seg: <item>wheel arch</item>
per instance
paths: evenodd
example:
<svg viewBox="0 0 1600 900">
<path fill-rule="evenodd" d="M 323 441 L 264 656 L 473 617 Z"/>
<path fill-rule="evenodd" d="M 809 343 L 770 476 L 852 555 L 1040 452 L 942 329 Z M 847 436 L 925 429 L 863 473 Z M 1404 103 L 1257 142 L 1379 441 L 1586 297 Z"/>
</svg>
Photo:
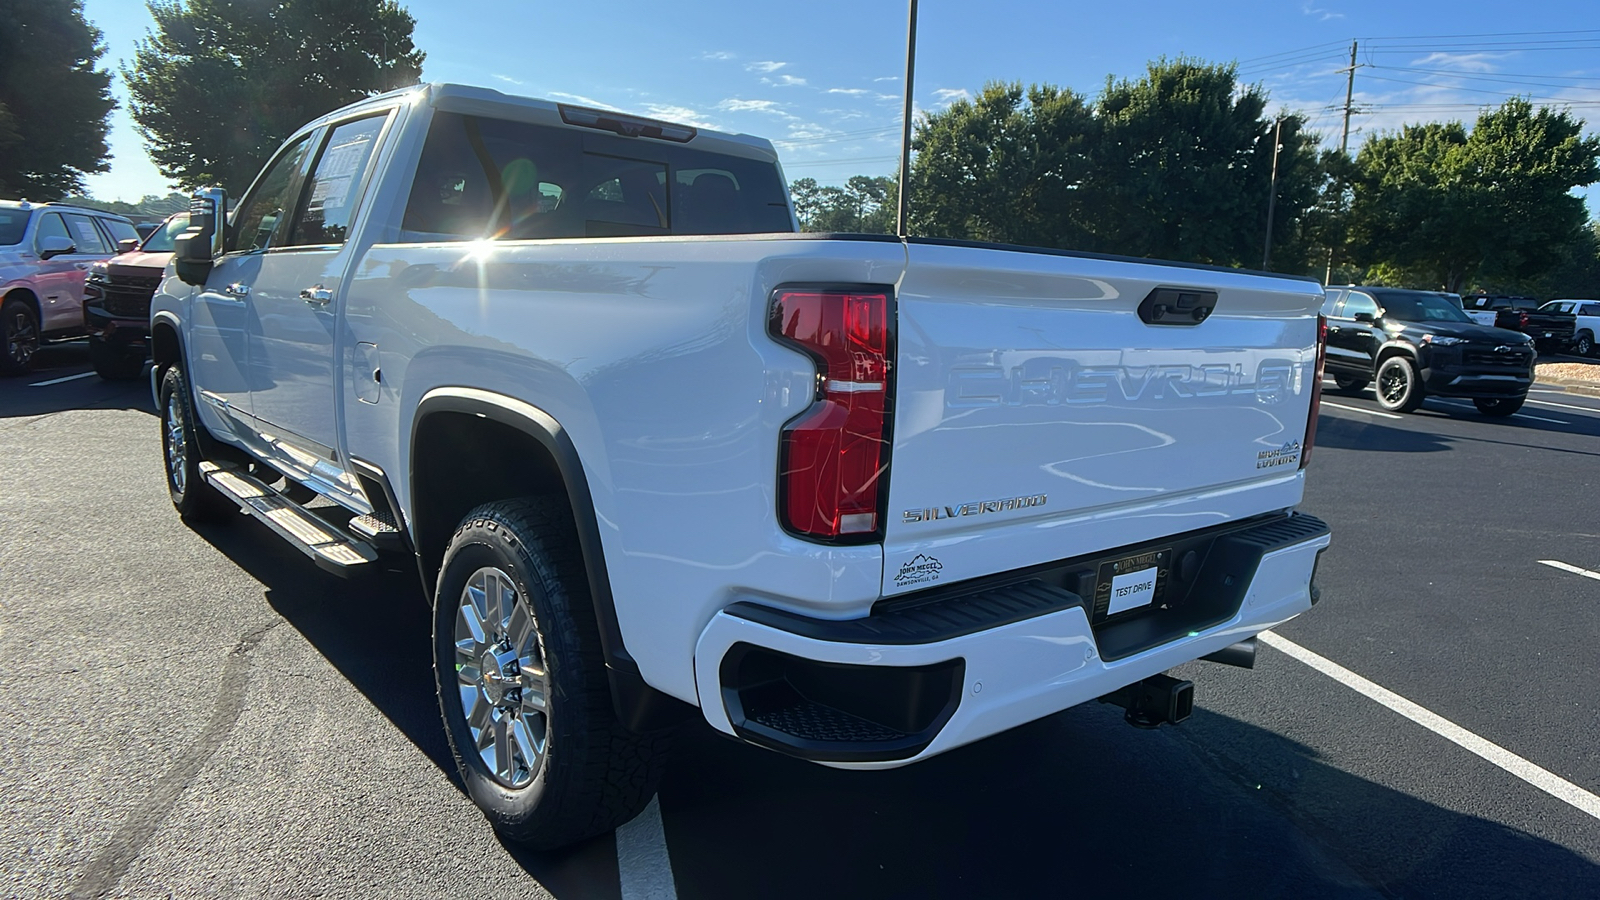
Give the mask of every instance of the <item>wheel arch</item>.
<svg viewBox="0 0 1600 900">
<path fill-rule="evenodd" d="M 37 320 L 41 323 L 39 327 L 42 329 L 42 308 L 38 296 L 30 287 L 22 286 L 17 286 L 6 290 L 4 294 L 0 299 L 0 304 L 14 299 L 18 299 L 28 304 L 32 309 Z"/>
<path fill-rule="evenodd" d="M 425 588 L 432 594 L 450 536 L 466 513 L 483 502 L 537 494 L 562 496 L 571 512 L 604 654 L 613 700 L 620 721 L 633 730 L 649 730 L 671 724 L 688 712 L 687 705 L 646 685 L 624 644 L 613 598 L 598 521 L 582 460 L 568 433 L 554 417 L 535 406 L 512 397 L 475 388 L 441 387 L 425 393 L 413 416 L 409 450 L 408 519 Z"/>
</svg>

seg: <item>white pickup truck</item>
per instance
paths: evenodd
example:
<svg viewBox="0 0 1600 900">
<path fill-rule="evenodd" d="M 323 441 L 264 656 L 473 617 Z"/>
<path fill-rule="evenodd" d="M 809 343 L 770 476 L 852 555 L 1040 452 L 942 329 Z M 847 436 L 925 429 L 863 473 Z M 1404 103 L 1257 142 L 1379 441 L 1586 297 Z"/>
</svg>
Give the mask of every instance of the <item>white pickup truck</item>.
<svg viewBox="0 0 1600 900">
<path fill-rule="evenodd" d="M 202 190 L 152 307 L 153 376 L 172 502 L 189 519 L 244 509 L 328 570 L 354 574 L 389 553 L 414 557 L 433 605 L 438 703 L 469 794 L 504 835 L 537 847 L 559 846 L 617 826 L 652 796 L 671 725 L 696 711 L 714 728 L 750 743 L 826 765 L 873 770 L 908 764 L 1098 697 L 1126 708 L 1128 721 L 1149 727 L 1187 716 L 1193 688 L 1160 673 L 1203 656 L 1248 665 L 1255 635 L 1311 608 L 1315 559 L 1330 539 L 1323 522 L 1298 512 L 1320 394 L 1322 289 L 1311 280 L 1134 259 L 888 236 L 799 234 L 770 142 L 460 86 L 428 85 L 372 98 L 323 117 L 295 133 L 231 210 L 220 190 Z"/>
</svg>

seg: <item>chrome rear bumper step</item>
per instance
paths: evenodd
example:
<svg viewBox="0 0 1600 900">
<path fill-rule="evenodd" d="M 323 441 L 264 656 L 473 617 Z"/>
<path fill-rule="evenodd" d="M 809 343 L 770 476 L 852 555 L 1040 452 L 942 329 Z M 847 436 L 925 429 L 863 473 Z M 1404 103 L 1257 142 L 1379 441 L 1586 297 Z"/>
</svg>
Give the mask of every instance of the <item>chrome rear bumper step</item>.
<svg viewBox="0 0 1600 900">
<path fill-rule="evenodd" d="M 326 570 L 348 577 L 378 559 L 378 552 L 371 544 L 352 535 L 240 470 L 210 462 L 201 462 L 200 469 L 202 476 L 223 495 L 234 502 L 245 512 L 259 520 Z"/>
</svg>

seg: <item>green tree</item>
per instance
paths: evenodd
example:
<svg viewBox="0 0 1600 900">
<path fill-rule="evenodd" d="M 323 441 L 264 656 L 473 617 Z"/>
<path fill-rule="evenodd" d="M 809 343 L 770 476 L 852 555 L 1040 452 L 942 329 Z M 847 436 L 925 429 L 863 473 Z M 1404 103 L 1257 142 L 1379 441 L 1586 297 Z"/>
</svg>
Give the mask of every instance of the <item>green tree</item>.
<svg viewBox="0 0 1600 900">
<path fill-rule="evenodd" d="M 790 187 L 802 231 L 845 233 L 893 233 L 898 200 L 897 181 L 894 177 L 857 175 L 849 178 L 844 186 L 820 185 L 812 178 L 797 179 Z"/>
<path fill-rule="evenodd" d="M 910 225 L 911 234 L 1051 247 L 1084 247 L 1090 234 L 1084 222 L 1090 217 L 1081 200 L 1083 186 L 1090 176 L 1090 153 L 1099 129 L 1085 98 L 1068 89 L 1051 86 L 990 83 L 974 100 L 961 99 L 917 123 L 912 144 L 918 154 L 913 165 Z"/>
<path fill-rule="evenodd" d="M 85 21 L 81 0 L 0 0 L 0 195 L 52 200 L 82 188 L 84 174 L 108 170 L 107 116 L 116 104 L 109 91 L 110 74 L 94 67 L 105 51 L 100 32 Z"/>
<path fill-rule="evenodd" d="M 295 129 L 316 116 L 372 94 L 418 82 L 424 55 L 412 45 L 413 17 L 393 0 L 260 0 L 242 3 L 231 0 L 151 0 L 149 7 L 157 27 L 138 46 L 133 67 L 122 70 L 132 98 L 131 113 L 161 173 L 185 188 L 218 183 L 233 192 L 243 191 L 276 148 Z"/>
<path fill-rule="evenodd" d="M 1235 67 L 1184 59 L 1154 61 L 1138 80 L 1109 80 L 1094 109 L 1101 131 L 1092 153 L 1094 176 L 1087 192 L 1092 211 L 1092 250 L 1224 265 L 1260 266 L 1264 247 L 1275 138 L 1279 138 L 1273 242 L 1276 268 L 1300 270 L 1307 264 L 1303 241 L 1297 240 L 1304 213 L 1316 203 L 1323 175 L 1316 152 L 1316 136 L 1305 131 L 1303 118 L 1292 113 L 1275 118 L 1266 116 L 1267 96 L 1258 85 L 1239 85 Z"/>
<path fill-rule="evenodd" d="M 1351 253 L 1369 266 L 1420 274 L 1433 284 L 1455 292 L 1471 282 L 1515 283 L 1534 280 L 1560 263 L 1575 242 L 1581 241 L 1587 214 L 1583 201 L 1569 191 L 1600 180 L 1600 138 L 1582 136 L 1583 122 L 1562 111 L 1533 107 L 1527 100 L 1515 99 L 1482 114 L 1470 132 L 1459 122 L 1421 124 L 1369 140 L 1358 154 L 1349 221 Z"/>
</svg>

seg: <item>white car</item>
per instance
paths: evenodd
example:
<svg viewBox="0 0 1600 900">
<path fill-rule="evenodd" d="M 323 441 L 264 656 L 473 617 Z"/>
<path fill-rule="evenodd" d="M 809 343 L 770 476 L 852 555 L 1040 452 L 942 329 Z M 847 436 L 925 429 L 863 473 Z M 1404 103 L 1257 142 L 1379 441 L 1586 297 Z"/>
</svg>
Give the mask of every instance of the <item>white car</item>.
<svg viewBox="0 0 1600 900">
<path fill-rule="evenodd" d="M 1572 346 L 1573 352 L 1581 356 L 1594 356 L 1596 352 L 1596 339 L 1600 334 L 1600 300 L 1561 299 L 1551 301 L 1541 306 L 1540 310 L 1570 313 L 1576 317 L 1576 328 Z"/>
</svg>

